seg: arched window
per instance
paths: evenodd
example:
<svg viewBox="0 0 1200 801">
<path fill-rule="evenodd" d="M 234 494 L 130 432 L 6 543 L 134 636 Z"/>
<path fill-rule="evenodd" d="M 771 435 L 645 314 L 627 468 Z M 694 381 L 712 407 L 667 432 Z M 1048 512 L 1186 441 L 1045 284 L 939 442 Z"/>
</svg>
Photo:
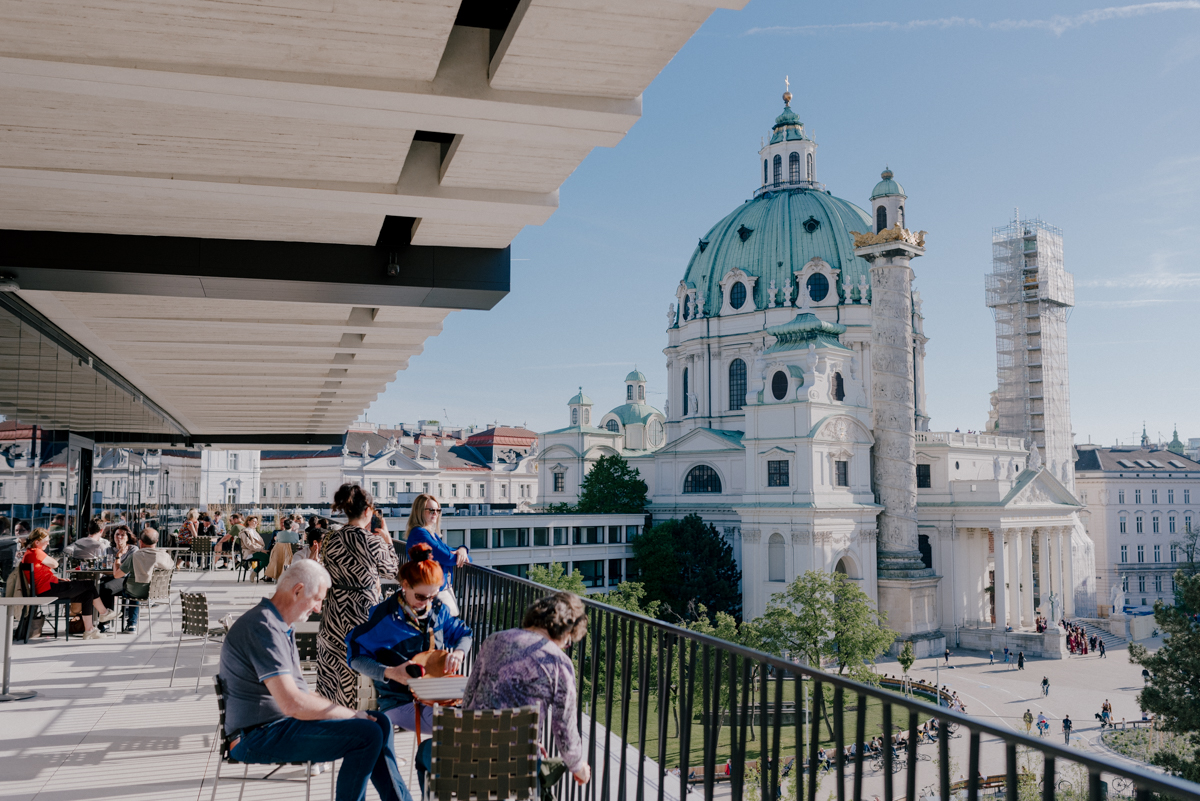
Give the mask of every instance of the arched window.
<svg viewBox="0 0 1200 801">
<path fill-rule="evenodd" d="M 767 550 L 769 581 L 774 582 L 786 582 L 786 555 L 784 538 L 778 533 L 773 533 L 769 538 Z"/>
<path fill-rule="evenodd" d="M 788 378 L 785 372 L 781 370 L 775 372 L 772 378 L 771 387 L 773 397 L 777 400 L 783 400 L 787 395 L 789 384 Z"/>
<path fill-rule="evenodd" d="M 689 377 L 688 368 L 684 368 L 682 376 L 683 400 L 682 409 L 683 407 L 683 415 L 686 416 L 689 414 Z"/>
<path fill-rule="evenodd" d="M 584 407 L 583 414 L 583 425 L 590 425 L 590 409 Z"/>
<path fill-rule="evenodd" d="M 730 290 L 730 306 L 734 309 L 740 309 L 745 303 L 747 294 L 745 284 L 739 281 L 733 284 Z"/>
<path fill-rule="evenodd" d="M 578 425 L 579 419 L 579 412 L 578 408 L 573 408 L 571 411 L 571 425 Z"/>
<path fill-rule="evenodd" d="M 605 428 L 609 431 L 613 433 L 620 433 L 620 429 L 619 425 L 616 420 L 610 418 L 605 425 Z"/>
<path fill-rule="evenodd" d="M 905 226 L 904 208 L 902 204 L 898 210 L 898 222 L 903 229 Z"/>
<path fill-rule="evenodd" d="M 627 387 L 627 400 L 633 400 L 633 384 L 629 384 Z"/>
<path fill-rule="evenodd" d="M 813 302 L 819 302 L 825 299 L 829 292 L 829 282 L 827 277 L 821 273 L 814 273 L 806 280 L 806 287 L 810 297 Z"/>
<path fill-rule="evenodd" d="M 686 476 L 683 489 L 684 494 L 701 493 L 720 493 L 722 489 L 719 476 L 714 469 L 706 465 L 697 465 Z"/>
<path fill-rule="evenodd" d="M 774 156 L 773 163 L 773 182 L 775 186 L 781 185 L 782 179 L 782 157 L 778 154 Z"/>
<path fill-rule="evenodd" d="M 815 181 L 815 176 L 813 153 L 808 153 L 806 158 L 807 176 L 807 181 Z"/>
<path fill-rule="evenodd" d="M 800 160 L 798 152 L 792 152 L 789 157 L 789 182 L 796 183 L 801 180 L 800 173 Z"/>
<path fill-rule="evenodd" d="M 644 385 L 638 385 L 638 400 L 642 402 L 645 398 L 645 390 Z"/>
<path fill-rule="evenodd" d="M 833 376 L 832 385 L 832 396 L 835 401 L 843 401 L 845 397 L 843 378 L 841 372 L 835 372 Z"/>
<path fill-rule="evenodd" d="M 880 233 L 888 227 L 887 222 L 887 212 L 885 207 L 881 205 L 877 208 L 876 215 L 876 233 Z"/>
<path fill-rule="evenodd" d="M 835 572 L 840 574 L 849 576 L 849 571 L 846 562 L 845 558 L 840 559 L 835 567 Z"/>
<path fill-rule="evenodd" d="M 734 359 L 729 365 L 729 410 L 734 411 L 741 410 L 744 405 L 747 388 L 746 383 L 746 363 L 740 359 Z"/>
<path fill-rule="evenodd" d="M 763 184 L 766 185 L 769 179 L 768 168 L 768 160 L 764 158 L 763 165 Z"/>
</svg>

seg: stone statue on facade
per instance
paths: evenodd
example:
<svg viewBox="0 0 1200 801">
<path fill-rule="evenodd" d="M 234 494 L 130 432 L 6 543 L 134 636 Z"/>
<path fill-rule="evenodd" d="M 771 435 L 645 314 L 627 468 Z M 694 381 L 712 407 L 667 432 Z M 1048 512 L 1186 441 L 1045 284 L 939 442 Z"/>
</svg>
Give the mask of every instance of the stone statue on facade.
<svg viewBox="0 0 1200 801">
<path fill-rule="evenodd" d="M 667 319 L 668 321 L 668 328 L 674 327 L 676 319 L 676 307 L 674 303 L 670 303 L 669 306 Z"/>
<path fill-rule="evenodd" d="M 1122 612 L 1125 605 L 1125 598 L 1124 583 L 1127 579 L 1126 575 L 1121 575 L 1118 580 L 1113 585 L 1110 597 L 1110 600 L 1113 607 L 1113 613 L 1117 614 Z"/>
<path fill-rule="evenodd" d="M 1042 458 L 1035 441 L 1031 441 L 1027 466 L 1029 470 L 1038 471 L 1042 466 Z"/>
<path fill-rule="evenodd" d="M 768 308 L 776 308 L 776 296 L 777 290 L 775 281 L 773 279 L 770 283 L 767 295 L 768 297 Z"/>
<path fill-rule="evenodd" d="M 860 277 L 859 285 L 860 295 L 860 303 L 865 304 L 869 303 L 869 290 L 870 292 L 869 280 L 865 274 Z"/>
<path fill-rule="evenodd" d="M 995 456 L 993 460 L 993 467 L 994 479 L 999 480 L 1002 478 L 1002 464 L 999 456 Z"/>
<path fill-rule="evenodd" d="M 783 299 L 782 306 L 792 306 L 792 286 L 790 280 L 783 290 L 782 295 Z"/>
</svg>

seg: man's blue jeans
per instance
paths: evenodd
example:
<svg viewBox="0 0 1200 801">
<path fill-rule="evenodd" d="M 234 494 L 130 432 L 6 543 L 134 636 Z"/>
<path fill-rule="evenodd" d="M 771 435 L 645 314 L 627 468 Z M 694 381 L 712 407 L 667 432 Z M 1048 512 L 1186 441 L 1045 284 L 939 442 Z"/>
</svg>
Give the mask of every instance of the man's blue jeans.
<svg viewBox="0 0 1200 801">
<path fill-rule="evenodd" d="M 369 712 L 371 719 L 304 721 L 287 718 L 253 731 L 244 736 L 232 750 L 231 755 L 235 760 L 246 763 L 311 762 L 318 763 L 343 759 L 337 778 L 336 801 L 364 801 L 368 779 L 372 782 L 382 801 L 413 801 L 398 770 L 391 722 L 382 714 Z"/>
</svg>

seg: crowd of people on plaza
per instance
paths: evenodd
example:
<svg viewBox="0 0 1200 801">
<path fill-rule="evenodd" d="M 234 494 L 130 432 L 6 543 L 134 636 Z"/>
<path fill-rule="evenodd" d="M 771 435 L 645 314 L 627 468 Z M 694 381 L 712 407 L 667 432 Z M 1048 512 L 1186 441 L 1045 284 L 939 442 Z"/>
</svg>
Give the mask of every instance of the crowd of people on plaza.
<svg viewBox="0 0 1200 801">
<path fill-rule="evenodd" d="M 1085 656 L 1091 653 L 1096 653 L 1102 658 L 1106 658 L 1106 647 L 1102 638 L 1094 634 L 1089 634 L 1082 625 L 1073 624 L 1064 619 L 1059 624 L 1066 633 L 1068 649 L 1072 655 L 1081 655 Z"/>
</svg>

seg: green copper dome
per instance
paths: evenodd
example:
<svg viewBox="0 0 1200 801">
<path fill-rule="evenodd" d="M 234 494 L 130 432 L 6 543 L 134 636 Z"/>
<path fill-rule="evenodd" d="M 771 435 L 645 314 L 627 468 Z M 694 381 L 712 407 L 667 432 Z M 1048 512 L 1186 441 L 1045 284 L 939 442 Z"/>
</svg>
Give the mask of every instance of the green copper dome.
<svg viewBox="0 0 1200 801">
<path fill-rule="evenodd" d="M 875 186 L 870 197 L 873 200 L 880 197 L 892 195 L 896 195 L 907 197 L 902 186 L 893 179 L 894 175 L 890 169 L 885 169 L 881 175 L 882 180 Z"/>
<path fill-rule="evenodd" d="M 569 405 L 592 405 L 593 403 L 592 399 L 582 393 L 582 389 L 580 387 L 580 392 L 575 396 L 571 398 L 568 402 Z"/>
<path fill-rule="evenodd" d="M 639 371 L 635 370 L 628 374 L 625 379 L 626 382 L 635 381 L 644 382 L 648 381 L 647 380 L 646 376 Z"/>
<path fill-rule="evenodd" d="M 803 130 L 803 124 L 796 113 L 790 106 L 791 93 L 785 95 L 785 106 L 780 115 L 776 118 L 770 143 L 776 144 L 785 140 L 792 141 L 804 140 L 808 139 Z"/>
<path fill-rule="evenodd" d="M 632 424 L 646 424 L 654 414 L 665 417 L 662 412 L 647 404 L 641 403 L 625 403 L 611 410 L 609 414 L 614 415 L 624 427 Z"/>
<path fill-rule="evenodd" d="M 753 291 L 753 304 L 748 303 L 739 311 L 751 311 L 767 307 L 767 294 L 773 280 L 777 289 L 776 304 L 781 306 L 784 288 L 791 285 L 793 301 L 797 297 L 794 273 L 816 256 L 841 272 L 836 287 L 829 288 L 841 294 L 843 303 L 849 301 L 851 289 L 858 286 L 862 278 L 869 278 L 869 263 L 855 255 L 851 231 L 869 232 L 874 230 L 869 215 L 856 205 L 817 189 L 787 189 L 777 192 L 768 191 L 743 204 L 707 232 L 694 252 L 683 279 L 688 288 L 698 289 L 707 315 L 716 317 L 721 308 L 720 280 L 735 267 L 758 279 Z"/>
</svg>

